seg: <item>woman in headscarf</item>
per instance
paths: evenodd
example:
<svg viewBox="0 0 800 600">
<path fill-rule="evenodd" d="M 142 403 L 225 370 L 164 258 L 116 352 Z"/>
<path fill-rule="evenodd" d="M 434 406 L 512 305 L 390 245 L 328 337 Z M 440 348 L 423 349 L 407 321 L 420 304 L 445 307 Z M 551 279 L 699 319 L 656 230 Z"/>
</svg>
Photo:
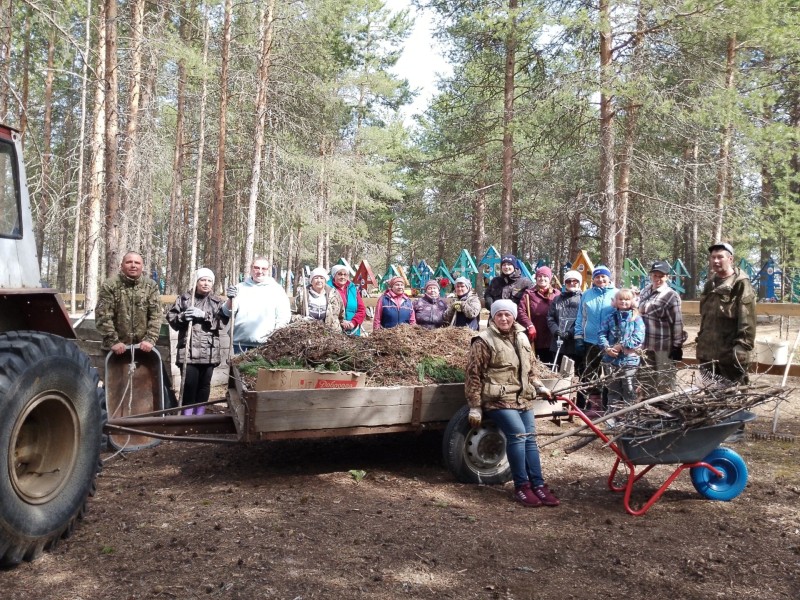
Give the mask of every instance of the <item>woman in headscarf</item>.
<svg viewBox="0 0 800 600">
<path fill-rule="evenodd" d="M 214 274 L 209 268 L 201 268 L 196 271 L 194 289 L 178 297 L 166 317 L 169 324 L 178 334 L 176 365 L 184 375 L 182 403 L 184 415 L 204 415 L 210 394 L 211 380 L 214 368 L 221 363 L 220 333 L 227 325 L 229 318 L 221 311 L 226 300 L 213 295 Z M 204 405 L 195 407 L 198 403 Z"/>
<path fill-rule="evenodd" d="M 344 309 L 340 323 L 342 329 L 346 334 L 350 335 L 361 336 L 361 326 L 366 315 L 366 308 L 358 288 L 349 278 L 347 268 L 342 265 L 334 265 L 331 269 L 331 277 L 334 287 L 339 293 L 343 303 Z"/>
<path fill-rule="evenodd" d="M 394 276 L 389 280 L 387 290 L 377 300 L 373 325 L 373 330 L 384 328 L 388 329 L 401 324 L 416 324 L 413 305 L 411 299 L 405 294 L 405 283 L 402 277 Z"/>
<path fill-rule="evenodd" d="M 536 270 L 535 285 L 525 290 L 519 303 L 518 323 L 525 328 L 530 342 L 539 360 L 549 364 L 553 362 L 554 354 L 551 350 L 552 335 L 547 325 L 547 316 L 552 302 L 560 295 L 560 291 L 551 286 L 552 272 L 548 266 L 541 266 Z"/>
<path fill-rule="evenodd" d="M 475 331 L 479 330 L 480 321 L 481 305 L 480 300 L 473 290 L 470 280 L 465 277 L 458 277 L 455 281 L 455 299 L 450 305 L 444 317 L 445 321 L 453 326 L 464 327 L 468 327 Z"/>
<path fill-rule="evenodd" d="M 430 279 L 425 283 L 424 290 L 424 295 L 413 301 L 413 305 L 416 324 L 428 330 L 439 328 L 450 324 L 445 319 L 445 314 L 448 308 L 448 304 L 444 299 L 440 297 L 440 284 L 434 279 Z"/>
<path fill-rule="evenodd" d="M 524 291 L 533 285 L 532 281 L 526 277 L 523 277 L 521 271 L 518 266 L 518 262 L 515 256 L 511 254 L 507 254 L 501 258 L 500 275 L 493 278 L 487 287 L 484 297 L 486 309 L 490 309 L 493 301 L 500 299 L 509 299 L 518 304 Z"/>
<path fill-rule="evenodd" d="M 343 303 L 340 294 L 332 287 L 327 285 L 328 271 L 321 267 L 317 267 L 311 272 L 309 284 L 300 290 L 296 302 L 299 314 L 304 317 L 313 319 L 321 322 L 331 329 L 338 332 L 342 331 L 341 322 L 343 318 Z"/>
</svg>

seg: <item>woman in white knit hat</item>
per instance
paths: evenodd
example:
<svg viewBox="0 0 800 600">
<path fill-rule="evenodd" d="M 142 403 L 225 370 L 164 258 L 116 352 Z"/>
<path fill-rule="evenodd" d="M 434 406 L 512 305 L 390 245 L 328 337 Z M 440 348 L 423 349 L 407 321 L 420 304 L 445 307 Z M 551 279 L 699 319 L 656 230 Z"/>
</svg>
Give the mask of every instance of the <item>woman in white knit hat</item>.
<svg viewBox="0 0 800 600">
<path fill-rule="evenodd" d="M 343 319 L 343 301 L 337 290 L 327 284 L 328 280 L 328 271 L 320 266 L 311 271 L 309 284 L 301 289 L 296 300 L 297 311 L 301 316 L 320 321 L 333 331 L 342 332 L 341 323 Z"/>
<path fill-rule="evenodd" d="M 535 432 L 533 400 L 538 393 L 552 400 L 552 393 L 532 374 L 532 352 L 525 328 L 515 322 L 518 307 L 512 300 L 500 299 L 493 302 L 490 309 L 491 317 L 487 328 L 472 339 L 466 372 L 465 393 L 469 407 L 469 422 L 472 427 L 481 427 L 483 415 L 492 419 L 506 437 L 506 452 L 515 486 L 514 499 L 525 506 L 558 506 L 560 502 L 544 482 Z"/>
<path fill-rule="evenodd" d="M 195 284 L 192 292 L 187 292 L 178 297 L 166 317 L 170 326 L 178 332 L 176 365 L 184 375 L 182 404 L 184 415 L 204 415 L 206 408 L 204 404 L 209 398 L 213 369 L 221 363 L 220 332 L 227 326 L 229 318 L 222 310 L 225 300 L 212 294 L 214 274 L 209 268 L 199 268 L 195 274 Z M 191 324 L 191 335 L 188 333 Z"/>
</svg>

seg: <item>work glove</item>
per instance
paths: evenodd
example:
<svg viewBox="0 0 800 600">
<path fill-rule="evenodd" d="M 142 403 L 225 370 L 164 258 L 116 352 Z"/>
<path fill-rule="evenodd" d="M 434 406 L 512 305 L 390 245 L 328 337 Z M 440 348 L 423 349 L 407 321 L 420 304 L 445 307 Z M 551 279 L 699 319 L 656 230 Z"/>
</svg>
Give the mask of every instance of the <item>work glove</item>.
<svg viewBox="0 0 800 600">
<path fill-rule="evenodd" d="M 238 290 L 237 286 L 233 285 L 227 287 L 226 292 L 226 296 L 230 299 L 234 299 L 238 294 Z"/>
<path fill-rule="evenodd" d="M 736 344 L 733 349 L 734 358 L 740 365 L 744 365 L 750 362 L 750 352 L 740 345 Z"/>
<path fill-rule="evenodd" d="M 190 307 L 183 313 L 183 317 L 185 321 L 194 320 L 205 320 L 205 311 L 197 307 Z"/>
<path fill-rule="evenodd" d="M 462 312 L 463 308 L 462 303 L 461 301 L 457 301 L 452 304 L 452 306 L 455 312 Z"/>
<path fill-rule="evenodd" d="M 540 386 L 536 389 L 538 393 L 546 398 L 550 404 L 555 404 L 556 402 L 555 398 L 551 390 L 545 386 Z"/>
<path fill-rule="evenodd" d="M 530 343 L 534 343 L 537 336 L 536 328 L 532 325 L 527 328 L 527 336 L 530 342 Z"/>
<path fill-rule="evenodd" d="M 480 408 L 472 408 L 469 410 L 468 419 L 469 423 L 472 428 L 480 427 L 482 419 L 482 412 Z"/>
<path fill-rule="evenodd" d="M 585 351 L 585 344 L 583 338 L 575 338 L 574 344 L 575 346 L 575 352 L 580 356 L 584 355 Z"/>
<path fill-rule="evenodd" d="M 682 347 L 673 347 L 669 354 L 669 358 L 675 361 L 682 361 L 683 355 Z"/>
</svg>

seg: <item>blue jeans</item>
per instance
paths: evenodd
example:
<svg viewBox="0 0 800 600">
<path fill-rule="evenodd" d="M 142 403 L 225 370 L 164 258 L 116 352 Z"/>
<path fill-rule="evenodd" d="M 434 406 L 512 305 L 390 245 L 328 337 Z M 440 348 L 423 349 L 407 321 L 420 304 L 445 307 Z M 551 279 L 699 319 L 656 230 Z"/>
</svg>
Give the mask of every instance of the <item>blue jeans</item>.
<svg viewBox="0 0 800 600">
<path fill-rule="evenodd" d="M 544 484 L 538 448 L 535 433 L 534 414 L 533 410 L 497 409 L 486 412 L 506 436 L 506 452 L 515 486 L 519 486 L 529 482 L 534 487 Z M 522 437 L 518 437 L 519 434 L 532 434 Z"/>
</svg>

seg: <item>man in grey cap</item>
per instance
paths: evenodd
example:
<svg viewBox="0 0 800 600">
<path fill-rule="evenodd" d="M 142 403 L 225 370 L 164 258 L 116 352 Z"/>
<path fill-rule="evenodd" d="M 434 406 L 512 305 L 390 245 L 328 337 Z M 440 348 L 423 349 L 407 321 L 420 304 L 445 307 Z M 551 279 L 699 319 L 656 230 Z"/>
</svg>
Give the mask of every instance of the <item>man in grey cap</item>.
<svg viewBox="0 0 800 600">
<path fill-rule="evenodd" d="M 704 286 L 700 299 L 700 329 L 698 334 L 696 355 L 702 369 L 736 383 L 748 383 L 748 369 L 754 347 L 756 330 L 756 295 L 748 276 L 735 266 L 732 245 L 722 242 L 718 242 L 709 247 L 709 267 L 710 275 Z"/>
<path fill-rule="evenodd" d="M 649 274 L 650 283 L 642 291 L 639 298 L 639 311 L 645 324 L 644 357 L 644 366 L 640 379 L 648 396 L 653 396 L 669 392 L 676 386 L 676 368 L 674 362 L 682 360 L 682 348 L 687 336 L 683 327 L 680 296 L 669 286 L 669 275 L 672 269 L 665 260 L 657 260 L 652 263 Z"/>
</svg>

